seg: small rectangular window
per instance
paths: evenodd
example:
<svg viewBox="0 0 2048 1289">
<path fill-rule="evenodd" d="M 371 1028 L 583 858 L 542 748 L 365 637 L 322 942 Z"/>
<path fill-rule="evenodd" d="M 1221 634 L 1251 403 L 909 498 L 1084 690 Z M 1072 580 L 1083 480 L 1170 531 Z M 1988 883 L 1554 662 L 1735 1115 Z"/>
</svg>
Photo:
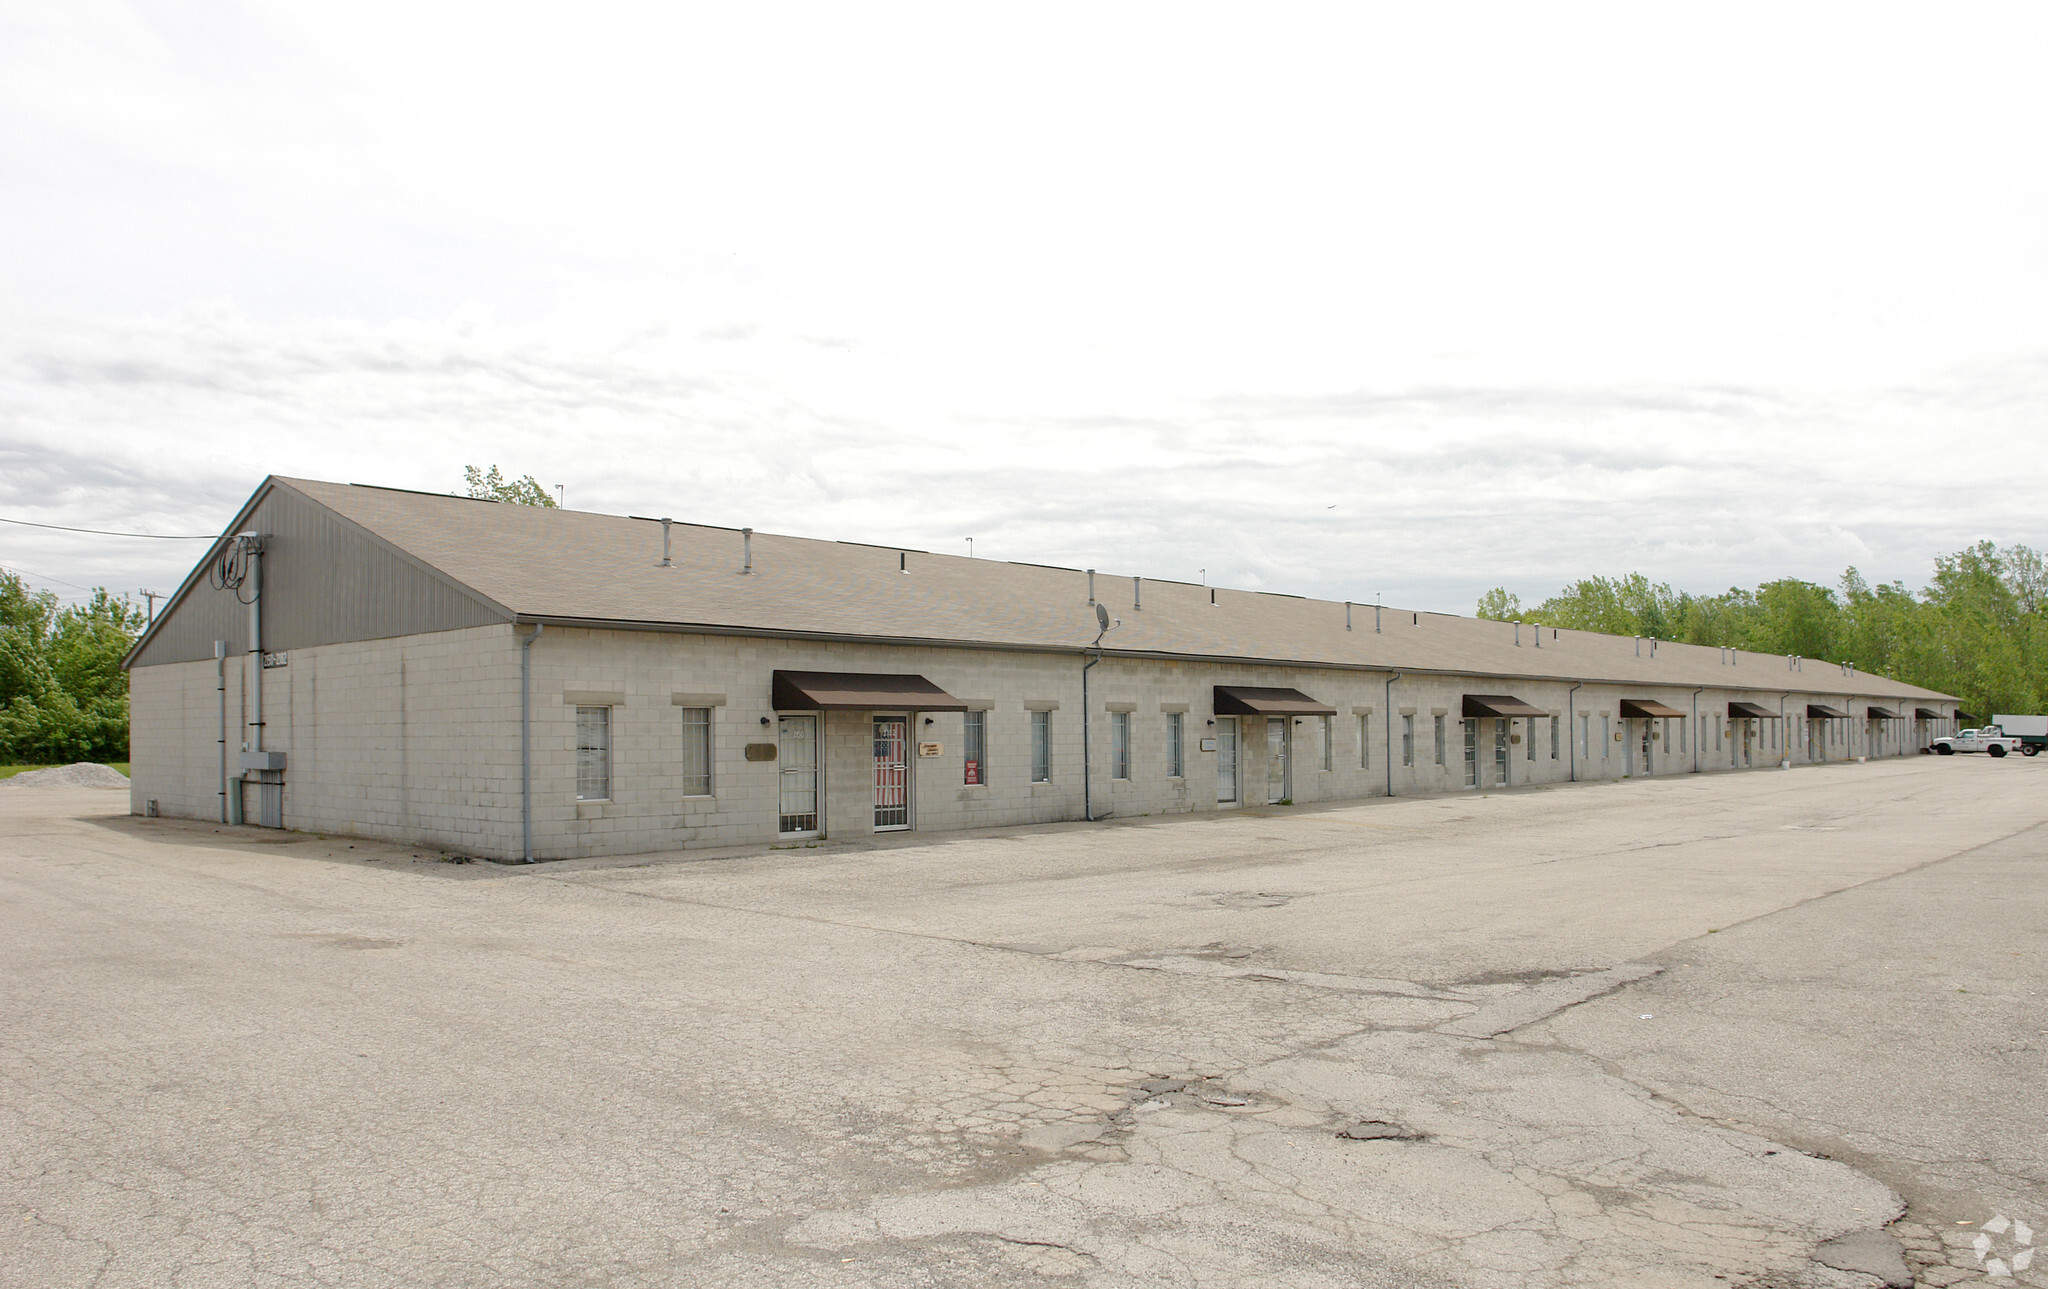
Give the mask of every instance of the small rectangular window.
<svg viewBox="0 0 2048 1289">
<path fill-rule="evenodd" d="M 1051 783 L 1051 713 L 1048 709 L 1031 712 L 1032 783 Z"/>
<path fill-rule="evenodd" d="M 1580 731 L 1581 745 L 1579 752 L 1579 760 L 1584 761 L 1590 759 L 1590 717 L 1581 713 L 1580 721 L 1581 727 Z"/>
<path fill-rule="evenodd" d="M 985 785 L 986 711 L 968 711 L 963 714 L 963 754 L 964 758 L 963 783 L 967 785 Z"/>
<path fill-rule="evenodd" d="M 1334 735 L 1333 731 L 1334 721 L 1332 716 L 1324 715 L 1321 719 L 1322 751 L 1322 770 L 1331 771 L 1334 767 Z"/>
<path fill-rule="evenodd" d="M 1113 779 L 1130 779 L 1131 754 L 1130 737 L 1130 712 L 1111 712 L 1110 716 L 1111 726 L 1111 762 Z"/>
<path fill-rule="evenodd" d="M 1526 750 L 1526 760 L 1533 762 L 1537 759 L 1536 748 L 1536 727 L 1533 719 L 1526 723 L 1526 730 L 1524 734 L 1524 738 L 1527 745 Z"/>
<path fill-rule="evenodd" d="M 1560 750 L 1560 718 L 1552 715 L 1549 719 L 1549 759 L 1554 761 L 1559 758 Z"/>
<path fill-rule="evenodd" d="M 1184 749 L 1184 713 L 1166 713 L 1167 759 L 1167 773 L 1170 778 L 1185 778 Z"/>
<path fill-rule="evenodd" d="M 1447 754 L 1445 735 L 1445 717 L 1440 714 L 1433 716 L 1434 750 L 1435 765 L 1445 766 Z"/>
<path fill-rule="evenodd" d="M 1370 716 L 1361 714 L 1358 718 L 1359 758 L 1360 769 L 1371 769 L 1370 748 L 1371 744 L 1370 731 Z"/>
<path fill-rule="evenodd" d="M 577 706 L 576 711 L 577 728 L 576 791 L 578 800 L 610 800 L 611 763 L 609 718 L 611 709 L 607 706 Z"/>
<path fill-rule="evenodd" d="M 1402 719 L 1402 763 L 1404 767 L 1412 767 L 1415 763 L 1415 737 L 1414 718 L 1412 714 L 1403 714 Z"/>
<path fill-rule="evenodd" d="M 712 796 L 712 741 L 711 708 L 681 708 L 682 740 L 680 771 L 683 796 Z"/>
</svg>

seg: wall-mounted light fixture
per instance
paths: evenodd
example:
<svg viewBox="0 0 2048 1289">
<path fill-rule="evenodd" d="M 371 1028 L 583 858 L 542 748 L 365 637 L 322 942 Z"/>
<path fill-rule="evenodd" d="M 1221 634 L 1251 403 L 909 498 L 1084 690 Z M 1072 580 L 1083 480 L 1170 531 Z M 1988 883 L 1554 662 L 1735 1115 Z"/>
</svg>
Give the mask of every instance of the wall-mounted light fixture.
<svg viewBox="0 0 2048 1289">
<path fill-rule="evenodd" d="M 935 725 L 935 718 L 927 715 L 924 719 L 924 725 L 928 727 Z"/>
<path fill-rule="evenodd" d="M 763 714 L 759 719 L 761 725 L 765 727 L 771 724 L 771 722 L 769 717 Z"/>
</svg>

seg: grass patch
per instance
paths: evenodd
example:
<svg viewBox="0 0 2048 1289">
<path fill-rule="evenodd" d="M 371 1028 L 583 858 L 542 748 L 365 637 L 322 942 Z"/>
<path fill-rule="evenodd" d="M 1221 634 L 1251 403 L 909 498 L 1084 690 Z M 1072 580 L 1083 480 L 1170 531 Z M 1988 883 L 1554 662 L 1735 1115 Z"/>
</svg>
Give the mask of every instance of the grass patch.
<svg viewBox="0 0 2048 1289">
<path fill-rule="evenodd" d="M 53 767 L 45 765 L 0 765 L 0 780 L 10 778 L 19 773 Z M 127 777 L 130 773 L 130 763 L 126 762 L 107 763 Z"/>
</svg>

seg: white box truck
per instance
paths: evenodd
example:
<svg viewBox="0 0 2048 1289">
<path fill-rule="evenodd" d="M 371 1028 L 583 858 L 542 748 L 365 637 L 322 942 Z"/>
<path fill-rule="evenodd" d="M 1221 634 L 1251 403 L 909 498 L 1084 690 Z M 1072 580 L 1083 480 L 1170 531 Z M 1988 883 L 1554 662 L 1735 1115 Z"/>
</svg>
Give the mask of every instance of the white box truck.
<svg viewBox="0 0 2048 1289">
<path fill-rule="evenodd" d="M 2044 748 L 2048 748 L 2048 715 L 1994 714 L 1993 723 L 1999 727 L 2006 736 L 2020 738 L 2024 754 L 2030 756 L 2036 755 Z"/>
</svg>

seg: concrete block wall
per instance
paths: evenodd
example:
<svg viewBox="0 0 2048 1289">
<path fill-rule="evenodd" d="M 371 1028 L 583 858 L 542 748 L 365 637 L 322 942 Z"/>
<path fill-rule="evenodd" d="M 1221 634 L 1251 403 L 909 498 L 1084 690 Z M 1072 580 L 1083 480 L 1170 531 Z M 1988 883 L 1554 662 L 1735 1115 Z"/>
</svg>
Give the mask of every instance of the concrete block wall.
<svg viewBox="0 0 2048 1289">
<path fill-rule="evenodd" d="M 507 625 L 375 641 L 344 643 L 290 651 L 288 665 L 263 670 L 263 747 L 287 753 L 282 809 L 286 828 L 417 842 L 479 855 L 506 856 L 517 852 L 519 827 L 517 646 Z M 151 799 L 164 816 L 219 819 L 218 737 L 220 699 L 212 661 L 135 668 L 130 674 L 133 721 L 131 808 L 141 814 Z M 230 657 L 226 670 L 230 774 L 239 774 L 239 752 L 255 738 L 247 656 Z"/>
<path fill-rule="evenodd" d="M 934 831 L 1082 818 L 1081 657 L 991 650 L 851 644 L 549 627 L 531 651 L 535 855 L 559 859 L 776 842 L 780 761 L 747 759 L 747 745 L 778 742 L 771 679 L 776 669 L 919 673 L 987 715 L 983 783 L 965 784 L 961 714 L 911 713 L 910 744 L 937 744 L 939 755 L 910 757 L 913 828 Z M 1786 693 L 1787 720 L 1754 722 L 1747 760 L 1726 703 L 1736 698 L 1776 709 L 1780 696 L 1739 689 L 1692 691 L 1535 681 L 1108 658 L 1091 673 L 1095 813 L 1125 817 L 1261 806 L 1280 796 L 1303 803 L 1467 789 L 1462 708 L 1466 694 L 1508 694 L 1549 714 L 1508 722 L 1508 786 L 1762 767 L 1915 752 L 1925 739 L 1913 721 L 1867 728 L 1861 701 Z M 519 639 L 530 629 L 496 626 L 294 651 L 289 666 L 264 672 L 268 747 L 287 750 L 285 826 L 428 843 L 499 858 L 519 854 Z M 217 703 L 211 662 L 140 668 L 131 674 L 135 720 L 133 808 L 155 799 L 162 814 L 217 818 Z M 1325 768 L 1321 717 L 1289 718 L 1285 785 L 1273 786 L 1266 717 L 1240 717 L 1239 801 L 1219 802 L 1213 690 L 1218 685 L 1291 686 L 1336 709 Z M 820 799 L 826 836 L 864 836 L 873 830 L 871 713 L 827 712 L 821 722 Z M 612 777 L 603 800 L 577 798 L 576 708 L 601 705 L 609 711 Z M 681 776 L 684 707 L 709 708 L 713 749 L 711 792 L 687 795 Z M 1052 781 L 1031 783 L 1031 712 L 1051 712 Z M 1644 724 L 1620 717 L 1623 699 L 1653 700 L 1700 717 L 1651 721 L 1648 763 L 1642 755 Z M 1478 722 L 1476 789 L 1500 787 L 1493 719 Z M 1110 774 L 1111 711 L 1128 712 L 1132 738 L 1130 777 Z M 228 661 L 228 703 L 235 750 L 245 735 L 244 659 Z M 1185 774 L 1167 775 L 1167 712 L 1183 711 Z M 1808 745 L 1805 705 L 1816 700 L 1860 716 L 1818 725 L 1826 740 Z M 1415 718 L 1414 763 L 1402 761 L 1402 716 Z"/>
</svg>

